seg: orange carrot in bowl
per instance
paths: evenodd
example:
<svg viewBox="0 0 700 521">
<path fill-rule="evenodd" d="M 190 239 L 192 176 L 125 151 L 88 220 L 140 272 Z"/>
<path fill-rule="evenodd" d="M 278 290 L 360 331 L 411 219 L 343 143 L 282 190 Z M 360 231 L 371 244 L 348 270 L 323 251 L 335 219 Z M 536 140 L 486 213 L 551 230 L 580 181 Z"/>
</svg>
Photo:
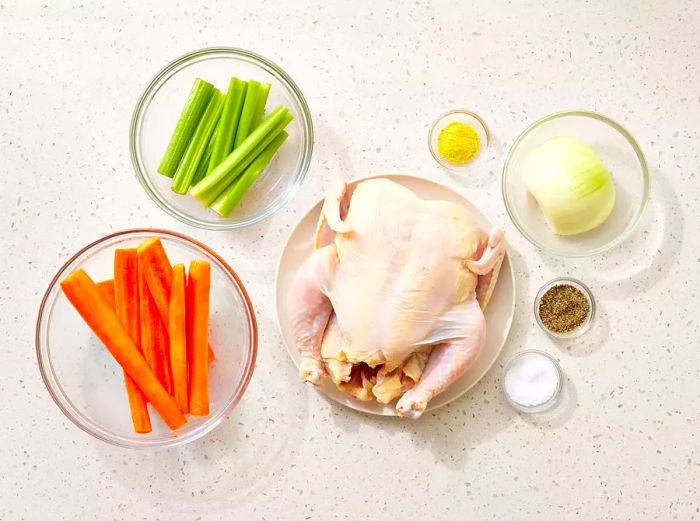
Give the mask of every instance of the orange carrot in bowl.
<svg viewBox="0 0 700 521">
<path fill-rule="evenodd" d="M 136 249 L 131 248 L 127 249 L 116 249 L 114 255 L 114 305 L 117 316 L 136 346 L 140 349 L 140 331 L 139 308 L 138 279 L 138 259 Z M 134 381 L 124 372 L 124 379 L 134 430 L 138 433 L 147 433 L 152 431 L 149 413 L 147 407 L 145 397 Z"/>
<path fill-rule="evenodd" d="M 172 281 L 173 279 L 173 269 L 169 259 L 160 239 L 157 237 L 152 237 L 142 242 L 138 247 L 139 261 L 147 283 L 164 324 L 169 324 L 169 305 Z M 214 350 L 208 345 L 208 361 L 210 362 L 215 360 Z"/>
<path fill-rule="evenodd" d="M 208 354 L 207 349 L 208 339 L 209 304 L 210 282 L 210 264 L 205 261 L 192 261 L 190 264 L 187 285 L 187 292 L 188 320 L 190 328 L 188 332 L 188 354 L 191 361 L 189 368 L 189 406 L 191 415 L 204 416 L 209 414 L 208 377 Z"/>
<path fill-rule="evenodd" d="M 154 299 L 146 282 L 139 256 L 139 309 L 140 323 L 141 345 L 144 357 L 160 382 L 171 395 L 173 392 L 169 355 L 169 341 L 167 330 L 159 313 Z"/>
<path fill-rule="evenodd" d="M 187 350 L 186 333 L 186 318 L 185 287 L 186 281 L 185 268 L 183 264 L 176 264 L 173 269 L 173 277 L 169 310 L 169 318 L 170 356 L 175 400 L 183 413 L 189 413 L 188 384 Z"/>
<path fill-rule="evenodd" d="M 111 279 L 109 279 L 96 283 L 96 286 L 101 296 L 112 308 L 116 309 L 115 303 L 114 286 L 114 281 Z"/>
<path fill-rule="evenodd" d="M 82 269 L 78 269 L 61 282 L 61 287 L 65 295 L 87 324 L 151 402 L 166 424 L 172 429 L 177 429 L 186 423 L 186 419 L 175 402 L 159 382 L 118 318 L 115 311 L 101 296 L 94 282 Z"/>
</svg>

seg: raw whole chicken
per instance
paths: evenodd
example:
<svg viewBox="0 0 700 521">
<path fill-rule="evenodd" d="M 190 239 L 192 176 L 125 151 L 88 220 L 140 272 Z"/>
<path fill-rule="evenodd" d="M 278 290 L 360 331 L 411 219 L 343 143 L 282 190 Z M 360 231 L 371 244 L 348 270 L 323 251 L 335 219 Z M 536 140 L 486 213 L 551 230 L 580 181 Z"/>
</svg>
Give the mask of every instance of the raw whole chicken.
<svg viewBox="0 0 700 521">
<path fill-rule="evenodd" d="M 431 399 L 444 390 L 474 364 L 483 347 L 485 338 L 485 320 L 482 311 L 491 296 L 505 252 L 505 243 L 501 229 L 494 229 L 488 234 L 475 225 L 468 210 L 455 203 L 439 200 L 423 200 L 406 187 L 384 178 L 362 181 L 353 188 L 344 185 L 325 200 L 315 239 L 315 250 L 296 273 L 290 289 L 291 326 L 296 345 L 301 354 L 300 377 L 305 384 L 317 385 L 327 376 L 339 389 L 360 400 L 376 399 L 383 404 L 399 398 L 396 409 L 400 416 L 419 417 Z"/>
</svg>

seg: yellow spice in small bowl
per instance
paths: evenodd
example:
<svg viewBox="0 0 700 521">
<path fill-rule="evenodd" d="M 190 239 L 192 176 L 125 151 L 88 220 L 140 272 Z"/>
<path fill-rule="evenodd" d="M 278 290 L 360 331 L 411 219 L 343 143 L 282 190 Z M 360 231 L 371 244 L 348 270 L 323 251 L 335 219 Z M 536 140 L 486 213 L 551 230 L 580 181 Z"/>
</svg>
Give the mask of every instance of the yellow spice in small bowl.
<svg viewBox="0 0 700 521">
<path fill-rule="evenodd" d="M 453 121 L 447 125 L 441 130 L 437 140 L 437 148 L 440 155 L 447 161 L 454 164 L 465 164 L 470 160 L 478 153 L 480 146 L 479 137 L 475 129 L 465 123 L 457 121 Z"/>
</svg>

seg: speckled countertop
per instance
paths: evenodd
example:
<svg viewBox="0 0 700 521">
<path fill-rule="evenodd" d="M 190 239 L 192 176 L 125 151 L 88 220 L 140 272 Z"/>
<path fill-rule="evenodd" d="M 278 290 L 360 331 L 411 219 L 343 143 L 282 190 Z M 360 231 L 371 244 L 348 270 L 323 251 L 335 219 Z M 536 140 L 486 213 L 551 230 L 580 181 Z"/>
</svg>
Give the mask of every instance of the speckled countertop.
<svg viewBox="0 0 700 521">
<path fill-rule="evenodd" d="M 0 335 L 0 519 L 147 519 L 151 520 L 308 519 L 406 519 L 585 520 L 700 519 L 700 316 L 698 312 L 700 268 L 700 179 L 696 176 L 700 159 L 700 3 L 691 1 L 487 2 L 409 2 L 398 12 L 392 2 L 205 2 L 18 2 L 0 1 L 0 243 Z M 272 281 L 276 261 L 291 226 L 333 179 L 399 170 L 442 181 L 472 198 L 507 231 L 517 279 L 517 319 L 499 364 L 466 396 L 416 422 L 368 417 L 330 403 L 299 383 L 275 325 Z M 35 317 L 44 288 L 60 264 L 80 246 L 111 231 L 144 224 L 183 231 L 211 244 L 235 266 L 253 297 L 261 329 L 259 364 L 248 393 L 231 420 L 205 438 L 182 449 L 149 453 L 113 448 L 87 436 L 65 419 L 41 384 L 33 347 Z M 273 219 L 238 233 L 218 233 L 189 229 L 160 211 L 142 190 L 133 173 L 128 153 L 127 132 L 133 105 L 149 79 L 165 62 L 191 49 L 219 43 L 253 49 L 279 63 L 298 82 L 312 110 L 317 137 L 311 169 L 300 195 Z M 526 125 L 551 111 L 581 107 L 601 111 L 628 126 L 646 152 L 653 174 L 653 196 L 637 232 L 621 248 L 595 260 L 563 261 L 540 254 L 516 232 L 505 213 L 498 182 L 507 147 Z M 568 350 L 553 344 L 536 328 L 530 304 L 542 281 L 567 273 L 587 281 L 600 301 L 600 319 L 586 341 Z M 516 414 L 500 395 L 500 366 L 510 354 L 527 346 L 555 354 L 569 378 L 564 404 L 555 414 L 536 418 Z M 496 139 L 488 157 L 470 175 L 452 176 L 435 165 L 425 143 L 429 124 L 440 112 L 458 105 L 473 108 L 486 119 Z"/>
</svg>

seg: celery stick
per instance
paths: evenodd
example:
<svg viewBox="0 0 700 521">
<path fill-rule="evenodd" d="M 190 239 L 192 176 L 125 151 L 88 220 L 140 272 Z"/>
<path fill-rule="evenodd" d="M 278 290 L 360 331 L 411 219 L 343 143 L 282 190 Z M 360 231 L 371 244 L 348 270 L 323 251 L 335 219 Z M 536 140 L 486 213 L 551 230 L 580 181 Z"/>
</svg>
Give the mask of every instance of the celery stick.
<svg viewBox="0 0 700 521">
<path fill-rule="evenodd" d="M 175 193 L 185 194 L 189 188 L 205 149 L 215 128 L 223 106 L 224 96 L 221 92 L 215 89 L 209 104 L 203 115 L 179 165 L 175 173 L 171 188 Z"/>
<path fill-rule="evenodd" d="M 248 83 L 232 76 L 230 81 L 226 97 L 220 118 L 218 126 L 219 131 L 214 142 L 208 169 L 210 173 L 232 150 L 235 137 L 246 93 Z"/>
<path fill-rule="evenodd" d="M 207 206 L 211 204 L 252 162 L 283 130 L 284 127 L 294 118 L 288 113 L 284 120 L 274 127 L 256 147 L 223 178 L 220 182 L 210 189 L 200 194 L 197 198 L 203 205 Z"/>
<path fill-rule="evenodd" d="M 197 183 L 207 175 L 208 167 L 210 163 L 211 154 L 205 151 L 205 153 L 200 162 L 196 170 L 191 183 L 191 187 Z"/>
<path fill-rule="evenodd" d="M 255 159 L 242 174 L 216 200 L 210 208 L 223 217 L 227 217 L 239 202 L 250 187 L 264 170 L 282 144 L 288 136 L 287 132 L 283 130 L 272 141 Z"/>
<path fill-rule="evenodd" d="M 261 83 L 259 93 L 258 105 L 252 119 L 251 126 L 250 130 L 252 131 L 259 124 L 263 117 L 265 111 L 265 107 L 270 89 L 271 85 L 267 83 Z"/>
<path fill-rule="evenodd" d="M 213 145 L 217 135 L 219 128 L 217 124 L 217 128 L 214 130 L 198 166 L 192 181 L 191 183 L 192 187 L 207 175 L 213 148 Z"/>
<path fill-rule="evenodd" d="M 261 84 L 254 80 L 249 80 L 245 98 L 235 137 L 233 149 L 239 146 L 250 133 L 253 129 L 252 125 L 259 103 Z"/>
<path fill-rule="evenodd" d="M 221 187 L 221 192 L 231 181 L 226 182 L 227 175 L 252 152 L 255 147 L 278 125 L 285 120 L 291 115 L 286 107 L 280 105 L 267 116 L 263 120 L 257 128 L 237 147 L 210 173 L 195 186 L 192 189 L 191 194 L 198 199 L 201 197 L 205 198 L 207 193 L 213 190 L 217 190 L 222 181 L 227 183 Z"/>
<path fill-rule="evenodd" d="M 214 89 L 213 85 L 197 77 L 194 83 L 166 149 L 157 170 L 160 173 L 169 177 L 173 177 L 200 120 L 212 96 Z"/>
</svg>

